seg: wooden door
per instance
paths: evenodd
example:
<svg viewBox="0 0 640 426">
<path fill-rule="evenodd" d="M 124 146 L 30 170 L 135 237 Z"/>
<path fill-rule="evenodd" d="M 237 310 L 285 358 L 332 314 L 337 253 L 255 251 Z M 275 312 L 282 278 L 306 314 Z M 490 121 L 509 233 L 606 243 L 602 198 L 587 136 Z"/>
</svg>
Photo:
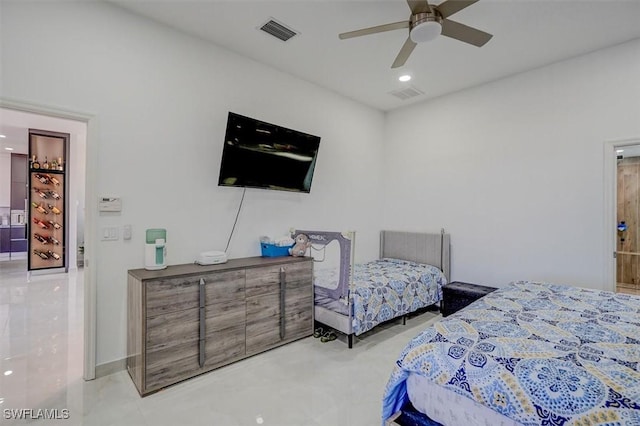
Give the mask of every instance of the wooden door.
<svg viewBox="0 0 640 426">
<path fill-rule="evenodd" d="M 640 224 L 640 157 L 631 157 L 619 160 L 617 168 L 617 224 L 626 226 L 626 230 L 618 230 L 617 241 L 616 270 L 617 292 L 640 293 L 640 234 L 637 229 Z"/>
</svg>

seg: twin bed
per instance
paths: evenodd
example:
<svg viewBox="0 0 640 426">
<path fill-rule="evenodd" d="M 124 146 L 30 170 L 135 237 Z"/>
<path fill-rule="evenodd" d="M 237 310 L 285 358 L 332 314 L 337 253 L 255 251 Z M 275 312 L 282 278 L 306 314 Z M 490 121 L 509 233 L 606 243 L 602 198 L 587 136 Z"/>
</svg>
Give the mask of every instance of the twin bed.
<svg viewBox="0 0 640 426">
<path fill-rule="evenodd" d="M 391 422 L 401 412 L 407 412 L 411 424 L 552 425 L 640 425 L 640 298 L 622 294 L 549 284 L 523 281 L 501 288 L 428 328 L 411 341 L 400 356 L 385 390 L 383 402 L 383 420 Z"/>
<path fill-rule="evenodd" d="M 449 273 L 449 235 L 443 232 L 436 234 L 382 231 L 380 239 L 380 259 L 363 264 L 354 264 L 355 232 L 335 232 L 295 230 L 295 234 L 304 234 L 308 236 L 314 250 L 324 252 L 330 246 L 338 249 L 337 265 L 326 268 L 314 267 L 315 320 L 347 335 L 349 348 L 353 345 L 353 337 L 370 330 L 379 324 L 408 314 L 437 303 L 442 299 L 442 287 L 447 281 Z"/>
</svg>

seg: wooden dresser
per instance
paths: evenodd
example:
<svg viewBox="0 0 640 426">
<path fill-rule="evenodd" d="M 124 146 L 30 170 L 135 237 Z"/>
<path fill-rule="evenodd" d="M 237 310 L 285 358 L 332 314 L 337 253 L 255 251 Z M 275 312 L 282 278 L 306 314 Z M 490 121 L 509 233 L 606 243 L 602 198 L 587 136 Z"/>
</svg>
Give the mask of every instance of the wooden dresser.
<svg viewBox="0 0 640 426">
<path fill-rule="evenodd" d="M 139 269 L 128 271 L 128 307 L 127 370 L 142 397 L 177 382 L 310 335 L 313 331 L 313 263 L 310 257 L 253 257 L 229 260 L 226 264 L 203 266 L 193 264 L 177 265 L 158 271 Z"/>
</svg>

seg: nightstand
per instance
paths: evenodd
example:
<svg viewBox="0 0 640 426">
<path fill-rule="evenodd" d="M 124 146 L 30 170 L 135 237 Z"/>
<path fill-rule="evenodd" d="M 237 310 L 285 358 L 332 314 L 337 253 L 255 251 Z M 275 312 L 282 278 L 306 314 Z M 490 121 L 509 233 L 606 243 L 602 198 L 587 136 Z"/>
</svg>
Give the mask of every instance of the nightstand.
<svg viewBox="0 0 640 426">
<path fill-rule="evenodd" d="M 443 286 L 443 299 L 441 305 L 441 310 L 443 317 L 445 317 L 456 312 L 484 296 L 496 290 L 497 288 L 475 284 L 456 281 Z"/>
</svg>

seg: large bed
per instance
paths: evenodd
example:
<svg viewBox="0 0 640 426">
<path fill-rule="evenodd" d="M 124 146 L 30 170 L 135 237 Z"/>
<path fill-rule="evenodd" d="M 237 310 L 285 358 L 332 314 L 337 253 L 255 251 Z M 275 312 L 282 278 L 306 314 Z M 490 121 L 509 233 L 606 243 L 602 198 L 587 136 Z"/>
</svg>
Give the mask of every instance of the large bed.
<svg viewBox="0 0 640 426">
<path fill-rule="evenodd" d="M 438 234 L 382 231 L 380 239 L 380 259 L 362 264 L 354 264 L 355 233 L 351 232 L 305 231 L 297 230 L 296 234 L 302 233 L 308 236 L 315 250 L 322 251 L 332 243 L 339 248 L 338 263 L 329 268 L 314 267 L 314 308 L 315 320 L 347 335 L 349 349 L 353 343 L 353 336 L 358 336 L 370 330 L 379 324 L 414 312 L 437 303 L 442 299 L 442 286 L 447 283 L 449 272 L 449 235 L 442 232 Z"/>
<path fill-rule="evenodd" d="M 414 424 L 549 425 L 640 425 L 640 298 L 624 294 L 543 283 L 520 281 L 499 289 L 428 328 L 411 340 L 398 359 L 386 388 L 383 403 L 383 423 L 397 416 L 401 411 L 413 412 Z"/>
</svg>

